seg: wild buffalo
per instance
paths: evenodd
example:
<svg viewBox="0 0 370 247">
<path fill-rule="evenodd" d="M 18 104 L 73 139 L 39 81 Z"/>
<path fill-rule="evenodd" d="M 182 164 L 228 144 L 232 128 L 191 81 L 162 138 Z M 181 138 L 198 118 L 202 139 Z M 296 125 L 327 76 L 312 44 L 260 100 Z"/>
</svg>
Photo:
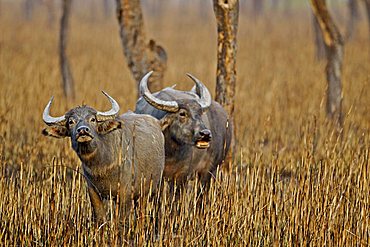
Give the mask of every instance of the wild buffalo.
<svg viewBox="0 0 370 247">
<path fill-rule="evenodd" d="M 111 103 L 112 109 L 106 112 L 100 112 L 86 105 L 73 108 L 62 117 L 53 117 L 49 114 L 53 96 L 43 111 L 43 120 L 49 126 L 42 131 L 44 135 L 60 138 L 67 137 L 71 138 L 72 147 L 82 162 L 83 171 L 87 182 L 90 199 L 93 209 L 94 219 L 101 223 L 105 218 L 105 212 L 102 200 L 107 199 L 110 195 L 118 195 L 124 209 L 131 205 L 131 200 L 139 196 L 142 184 L 144 193 L 148 193 L 151 182 L 154 192 L 161 179 L 165 160 L 164 145 L 164 138 L 157 120 L 149 115 L 139 115 L 131 112 L 118 116 L 119 106 L 117 102 L 107 94 L 103 92 Z"/>
<path fill-rule="evenodd" d="M 194 174 L 198 174 L 202 183 L 206 184 L 214 174 L 217 168 L 224 160 L 229 149 L 232 133 L 232 127 L 229 123 L 227 114 L 221 105 L 211 99 L 210 93 L 203 83 L 193 76 L 189 74 L 188 75 L 195 83 L 195 87 L 190 91 L 180 91 L 170 87 L 153 94 L 148 89 L 147 82 L 152 72 L 148 72 L 142 79 L 139 87 L 141 96 L 137 102 L 135 112 L 142 114 L 149 114 L 160 120 L 165 139 L 165 152 L 166 158 L 164 172 L 164 176 L 172 182 L 176 181 L 178 185 L 183 185 Z"/>
</svg>

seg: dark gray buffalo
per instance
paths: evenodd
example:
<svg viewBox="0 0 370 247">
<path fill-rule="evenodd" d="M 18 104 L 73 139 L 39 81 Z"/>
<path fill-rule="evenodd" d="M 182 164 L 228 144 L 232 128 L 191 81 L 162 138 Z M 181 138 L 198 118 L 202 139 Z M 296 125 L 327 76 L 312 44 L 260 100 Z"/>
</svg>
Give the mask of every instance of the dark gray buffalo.
<svg viewBox="0 0 370 247">
<path fill-rule="evenodd" d="M 148 194 L 151 182 L 154 192 L 162 176 L 165 159 L 164 146 L 164 138 L 157 120 L 151 116 L 128 113 L 118 116 L 119 106 L 117 102 L 107 94 L 103 92 L 108 98 L 112 105 L 112 109 L 106 112 L 100 112 L 88 106 L 79 106 L 67 112 L 63 117 L 51 117 L 49 113 L 53 98 L 48 103 L 43 114 L 43 120 L 49 126 L 42 131 L 44 135 L 60 138 L 67 137 L 71 138 L 72 147 L 82 162 L 83 171 L 88 184 L 89 193 L 95 219 L 101 223 L 105 218 L 105 212 L 102 200 L 108 198 L 110 194 L 119 196 L 122 208 L 126 208 L 130 205 L 133 198 L 139 196 L 142 184 L 144 193 Z"/>
<path fill-rule="evenodd" d="M 136 113 L 151 115 L 160 120 L 165 139 L 165 152 L 166 158 L 164 172 L 164 176 L 172 182 L 176 181 L 178 185 L 182 185 L 195 174 L 198 174 L 202 183 L 206 184 L 214 174 L 218 166 L 222 163 L 225 158 L 230 146 L 232 129 L 228 121 L 228 116 L 224 109 L 216 102 L 212 100 L 209 92 L 202 82 L 189 74 L 188 75 L 195 83 L 195 87 L 190 91 L 180 91 L 170 87 L 153 94 L 148 89 L 147 82 L 152 72 L 148 72 L 142 79 L 140 83 L 140 92 L 141 96 L 136 105 Z"/>
</svg>

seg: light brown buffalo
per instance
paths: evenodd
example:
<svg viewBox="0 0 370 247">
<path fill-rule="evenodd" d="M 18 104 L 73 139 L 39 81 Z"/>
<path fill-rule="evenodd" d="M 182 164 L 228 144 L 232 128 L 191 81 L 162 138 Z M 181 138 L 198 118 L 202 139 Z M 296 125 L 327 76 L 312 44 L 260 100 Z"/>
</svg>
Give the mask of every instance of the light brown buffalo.
<svg viewBox="0 0 370 247">
<path fill-rule="evenodd" d="M 59 117 L 51 117 L 49 113 L 53 97 L 49 102 L 44 111 L 43 118 L 48 127 L 43 130 L 44 135 L 60 138 L 65 137 L 71 138 L 72 147 L 82 162 L 82 167 L 88 186 L 89 193 L 95 219 L 99 222 L 105 221 L 105 212 L 102 199 L 106 199 L 111 195 L 119 195 L 122 208 L 127 209 L 131 204 L 132 200 L 140 196 L 141 186 L 144 188 L 143 193 L 148 194 L 151 184 L 154 192 L 156 190 L 161 179 L 165 161 L 164 144 L 164 138 L 157 120 L 149 115 L 139 115 L 131 112 L 118 116 L 119 106 L 115 100 L 103 92 L 108 98 L 112 105 L 112 110 L 105 112 L 100 112 L 88 106 L 80 106 L 72 109 L 63 116 Z"/>
</svg>

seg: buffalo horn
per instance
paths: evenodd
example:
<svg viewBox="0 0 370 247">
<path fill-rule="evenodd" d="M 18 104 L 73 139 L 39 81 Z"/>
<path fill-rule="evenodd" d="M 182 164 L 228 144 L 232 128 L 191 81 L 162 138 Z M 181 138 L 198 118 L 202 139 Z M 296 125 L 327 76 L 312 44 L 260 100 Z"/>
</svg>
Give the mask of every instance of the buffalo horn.
<svg viewBox="0 0 370 247">
<path fill-rule="evenodd" d="M 54 97 L 52 96 L 45 108 L 43 112 L 43 120 L 47 125 L 62 124 L 65 120 L 65 116 L 55 117 L 50 116 L 50 108 Z"/>
<path fill-rule="evenodd" d="M 208 108 L 211 104 L 212 100 L 211 95 L 209 91 L 203 83 L 191 74 L 187 73 L 188 78 L 189 77 L 195 82 L 196 86 L 195 90 L 193 89 L 191 90 L 196 92 L 200 98 L 198 101 L 198 102 L 203 109 L 204 109 Z"/>
<path fill-rule="evenodd" d="M 158 109 L 161 110 L 168 112 L 177 112 L 179 108 L 179 107 L 176 101 L 165 101 L 157 98 L 152 94 L 151 93 L 148 88 L 147 82 L 153 71 L 150 71 L 144 76 L 140 82 L 140 87 L 139 85 L 140 92 L 144 98 L 149 104 Z"/>
<path fill-rule="evenodd" d="M 109 111 L 103 112 L 98 111 L 97 114 L 98 121 L 103 121 L 107 119 L 114 119 L 117 115 L 120 109 L 120 108 L 117 102 L 110 96 L 105 92 L 103 91 L 101 92 L 107 97 L 110 102 L 112 106 L 112 107 Z"/>
</svg>

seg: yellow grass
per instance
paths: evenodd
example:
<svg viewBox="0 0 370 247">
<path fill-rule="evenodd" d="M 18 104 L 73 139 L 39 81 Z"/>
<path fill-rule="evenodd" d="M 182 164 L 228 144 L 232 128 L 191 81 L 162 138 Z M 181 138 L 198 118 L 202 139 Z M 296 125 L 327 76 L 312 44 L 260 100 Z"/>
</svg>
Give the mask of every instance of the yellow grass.
<svg viewBox="0 0 370 247">
<path fill-rule="evenodd" d="M 343 77 L 344 112 L 345 118 L 342 138 L 338 139 L 325 119 L 325 87 L 324 64 L 315 61 L 309 15 L 305 9 L 287 19 L 272 15 L 254 23 L 244 15 L 240 17 L 236 105 L 237 152 L 231 171 L 221 171 L 212 183 L 208 194 L 201 199 L 195 182 L 191 183 L 178 202 L 174 202 L 164 190 L 159 212 L 152 202 L 127 216 L 129 222 L 121 228 L 115 218 L 99 229 L 91 223 L 91 209 L 84 179 L 79 173 L 79 161 L 67 140 L 56 140 L 42 136 L 42 110 L 52 94 L 56 97 L 51 114 L 61 115 L 67 110 L 83 102 L 103 111 L 110 105 L 100 91 L 105 90 L 119 102 L 123 112 L 134 109 L 136 98 L 135 85 L 125 63 L 114 16 L 106 19 L 100 16 L 94 21 L 77 14 L 72 19 L 68 50 L 76 86 L 77 102 L 68 102 L 63 98 L 57 53 L 58 25 L 49 28 L 42 13 L 30 22 L 23 21 L 15 4 L 4 3 L 0 19 L 0 242 L 5 245 L 113 245 L 118 243 L 157 246 L 267 246 L 271 245 L 350 246 L 367 246 L 370 241 L 370 189 L 369 138 L 370 52 L 366 22 L 362 21 L 355 39 L 346 44 Z M 166 85 L 178 84 L 180 88 L 189 89 L 193 86 L 184 73 L 190 72 L 206 83 L 213 92 L 215 87 L 216 45 L 216 30 L 213 16 L 201 23 L 189 12 L 161 17 L 146 17 L 147 34 L 165 47 L 169 57 Z M 114 202 L 107 202 L 109 214 L 115 216 Z M 159 228 L 155 229 L 153 219 L 157 219 Z"/>
</svg>

